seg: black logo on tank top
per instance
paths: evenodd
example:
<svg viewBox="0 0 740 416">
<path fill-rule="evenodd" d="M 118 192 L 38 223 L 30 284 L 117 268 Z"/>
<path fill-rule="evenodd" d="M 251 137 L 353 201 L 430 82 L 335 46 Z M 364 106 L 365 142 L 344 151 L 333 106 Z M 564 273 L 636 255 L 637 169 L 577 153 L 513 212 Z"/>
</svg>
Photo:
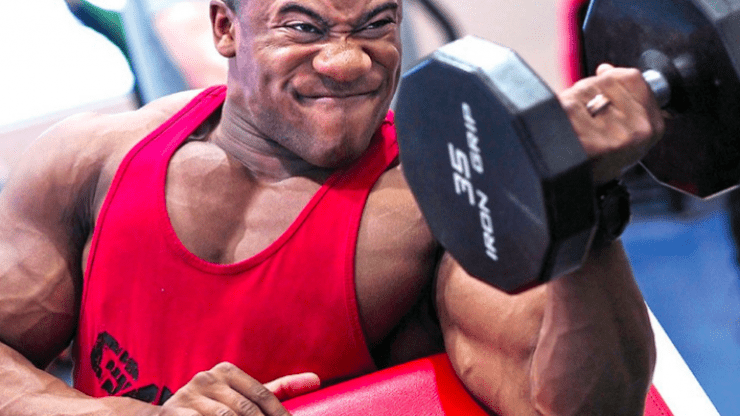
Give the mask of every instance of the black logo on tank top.
<svg viewBox="0 0 740 416">
<path fill-rule="evenodd" d="M 133 386 L 138 379 L 139 375 L 138 363 L 122 348 L 117 340 L 107 332 L 100 332 L 91 353 L 91 365 L 101 388 L 109 394 L 134 398 L 146 402 L 161 405 L 174 394 L 166 387 L 160 388 L 154 384 L 134 389 Z"/>
</svg>

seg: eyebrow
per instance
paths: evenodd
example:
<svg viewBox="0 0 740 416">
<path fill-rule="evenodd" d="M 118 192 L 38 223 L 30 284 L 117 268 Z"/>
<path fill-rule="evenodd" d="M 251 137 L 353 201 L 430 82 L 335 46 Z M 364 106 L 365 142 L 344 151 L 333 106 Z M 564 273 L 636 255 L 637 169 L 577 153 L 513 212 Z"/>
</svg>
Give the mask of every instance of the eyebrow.
<svg viewBox="0 0 740 416">
<path fill-rule="evenodd" d="M 284 5 L 278 10 L 278 14 L 287 14 L 292 12 L 304 14 L 315 20 L 322 25 L 329 26 L 329 24 L 318 12 L 299 4 L 291 2 Z M 361 26 L 371 20 L 376 16 L 388 10 L 397 10 L 399 6 L 396 2 L 391 1 L 380 5 L 362 15 L 362 16 L 356 26 Z"/>
<path fill-rule="evenodd" d="M 321 25 L 328 26 L 328 22 L 320 15 L 316 12 L 306 7 L 296 3 L 288 3 L 279 8 L 278 14 L 298 13 L 306 15 L 310 17 L 320 23 Z"/>
<path fill-rule="evenodd" d="M 398 8 L 398 4 L 395 2 L 387 2 L 376 7 L 372 10 L 368 12 L 363 15 L 358 23 L 358 26 L 361 26 L 371 20 L 376 16 L 388 10 L 396 11 Z"/>
</svg>

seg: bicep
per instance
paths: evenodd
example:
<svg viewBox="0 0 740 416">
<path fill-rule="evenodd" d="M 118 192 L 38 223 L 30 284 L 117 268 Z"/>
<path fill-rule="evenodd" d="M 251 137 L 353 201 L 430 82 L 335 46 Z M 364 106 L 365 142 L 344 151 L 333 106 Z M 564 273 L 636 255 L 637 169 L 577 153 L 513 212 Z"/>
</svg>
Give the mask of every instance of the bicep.
<svg viewBox="0 0 740 416">
<path fill-rule="evenodd" d="M 84 223 L 89 213 L 89 199 L 83 198 L 95 181 L 85 180 L 94 176 L 94 170 L 90 165 L 85 169 L 83 160 L 67 156 L 75 146 L 58 129 L 37 140 L 23 156 L 0 194 L 0 341 L 19 351 L 38 366 L 46 365 L 72 339 L 76 323 L 81 276 L 80 260 L 89 227 Z"/>
<path fill-rule="evenodd" d="M 77 313 L 76 301 L 77 297 L 75 283 L 66 260 L 51 243 L 29 224 L 16 223 L 2 226 L 0 233 L 0 261 L 2 268 L 0 275 L 0 341 L 20 352 L 39 367 L 44 366 L 68 344 L 74 332 L 74 325 Z"/>
<path fill-rule="evenodd" d="M 467 274 L 449 254 L 445 254 L 438 269 L 436 291 L 436 302 L 447 353 L 456 371 L 468 389 L 485 404 L 503 414 L 529 414 L 529 370 L 532 354 L 537 342 L 544 312 L 545 298 L 544 288 L 538 287 L 516 295 L 509 295 Z"/>
</svg>

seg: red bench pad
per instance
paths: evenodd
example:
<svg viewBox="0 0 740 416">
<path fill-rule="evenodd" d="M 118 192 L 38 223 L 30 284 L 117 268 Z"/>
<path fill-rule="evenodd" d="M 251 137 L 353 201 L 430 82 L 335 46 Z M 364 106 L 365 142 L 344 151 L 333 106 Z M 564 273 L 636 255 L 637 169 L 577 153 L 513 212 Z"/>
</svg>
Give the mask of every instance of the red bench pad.
<svg viewBox="0 0 740 416">
<path fill-rule="evenodd" d="M 446 355 L 439 354 L 380 371 L 286 401 L 284 404 L 294 416 L 361 416 L 369 415 L 402 416 L 420 415 L 427 416 L 448 415 L 471 416 L 488 415 L 470 395 L 456 375 Z M 645 416 L 673 416 L 655 388 L 651 387 L 647 398 Z"/>
</svg>

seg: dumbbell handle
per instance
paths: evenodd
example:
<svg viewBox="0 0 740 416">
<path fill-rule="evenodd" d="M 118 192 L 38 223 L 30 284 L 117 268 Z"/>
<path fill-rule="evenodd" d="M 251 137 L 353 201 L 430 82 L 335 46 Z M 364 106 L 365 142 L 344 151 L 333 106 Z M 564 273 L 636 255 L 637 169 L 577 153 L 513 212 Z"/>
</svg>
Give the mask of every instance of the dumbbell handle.
<svg viewBox="0 0 740 416">
<path fill-rule="evenodd" d="M 660 72 L 654 69 L 650 69 L 643 72 L 642 75 L 652 91 L 660 107 L 665 108 L 671 100 L 671 90 L 670 85 L 666 77 Z"/>
</svg>

